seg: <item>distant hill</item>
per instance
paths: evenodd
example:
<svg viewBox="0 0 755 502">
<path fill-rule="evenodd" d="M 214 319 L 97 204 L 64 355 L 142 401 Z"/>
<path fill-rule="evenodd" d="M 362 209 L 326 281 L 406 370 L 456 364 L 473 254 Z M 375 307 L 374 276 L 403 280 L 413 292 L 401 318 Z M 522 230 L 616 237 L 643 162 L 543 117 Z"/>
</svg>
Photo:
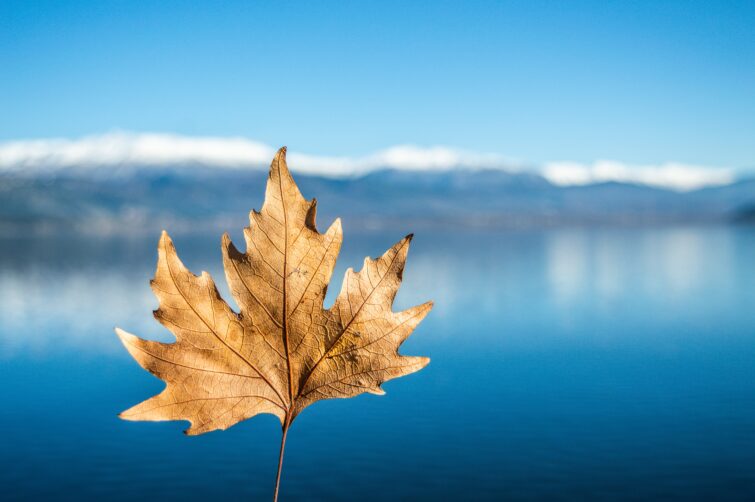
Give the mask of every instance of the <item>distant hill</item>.
<svg viewBox="0 0 755 502">
<path fill-rule="evenodd" d="M 298 174 L 296 178 L 305 197 L 318 197 L 319 226 L 325 226 L 336 216 L 341 216 L 347 229 L 394 227 L 416 230 L 429 227 L 515 227 L 587 224 L 654 224 L 750 221 L 755 201 L 755 180 L 744 180 L 725 186 L 682 192 L 616 182 L 581 186 L 555 186 L 536 173 L 462 169 L 428 172 L 384 169 L 356 178 L 333 178 Z M 267 172 L 259 169 L 226 169 L 192 166 L 185 169 L 102 170 L 95 177 L 72 173 L 32 177 L 7 174 L 0 175 L 0 234 L 34 233 L 135 234 L 154 233 L 167 227 L 172 233 L 235 230 L 246 225 L 248 211 L 261 205 Z"/>
</svg>

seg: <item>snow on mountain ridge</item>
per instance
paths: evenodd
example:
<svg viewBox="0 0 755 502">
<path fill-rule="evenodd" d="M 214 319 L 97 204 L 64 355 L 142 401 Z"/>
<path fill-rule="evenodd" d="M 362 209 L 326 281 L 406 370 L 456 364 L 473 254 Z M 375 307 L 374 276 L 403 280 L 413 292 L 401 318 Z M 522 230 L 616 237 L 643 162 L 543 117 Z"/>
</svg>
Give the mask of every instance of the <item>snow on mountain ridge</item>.
<svg viewBox="0 0 755 502">
<path fill-rule="evenodd" d="M 240 137 L 192 137 L 162 133 L 143 133 L 113 132 L 76 139 L 43 139 L 0 142 L 0 173 L 33 177 L 38 174 L 73 173 L 102 175 L 101 167 L 116 167 L 121 174 L 130 170 L 154 167 L 177 167 L 197 165 L 229 169 L 267 167 L 276 149 L 263 143 Z M 506 171 L 523 171 L 523 166 L 499 154 L 471 152 L 442 146 L 427 147 L 400 145 L 359 157 L 322 156 L 291 152 L 288 157 L 293 171 L 327 177 L 345 177 L 365 174 L 384 168 L 415 171 L 441 171 L 455 169 L 498 169 Z M 683 191 L 732 183 L 736 178 L 733 169 L 670 163 L 652 166 L 633 166 L 613 161 L 599 161 L 592 164 L 565 162 L 550 162 L 535 171 L 554 184 L 564 186 L 581 185 L 612 181 L 641 184 Z"/>
</svg>

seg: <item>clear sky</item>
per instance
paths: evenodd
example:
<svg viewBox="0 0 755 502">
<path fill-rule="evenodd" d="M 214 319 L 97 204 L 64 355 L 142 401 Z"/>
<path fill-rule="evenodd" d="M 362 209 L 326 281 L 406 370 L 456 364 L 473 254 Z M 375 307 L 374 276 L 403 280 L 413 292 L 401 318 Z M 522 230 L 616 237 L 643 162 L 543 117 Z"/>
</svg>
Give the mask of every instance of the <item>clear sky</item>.
<svg viewBox="0 0 755 502">
<path fill-rule="evenodd" d="M 317 155 L 361 155 L 396 144 L 441 145 L 476 151 L 499 153 L 515 159 L 536 162 L 563 160 L 582 162 L 611 158 L 630 163 L 680 162 L 739 168 L 755 166 L 755 2 L 700 1 L 470 2 L 174 2 L 0 1 L 0 6 L 0 140 L 58 137 L 72 138 L 116 130 L 164 132 L 193 135 L 243 136 Z"/>
</svg>

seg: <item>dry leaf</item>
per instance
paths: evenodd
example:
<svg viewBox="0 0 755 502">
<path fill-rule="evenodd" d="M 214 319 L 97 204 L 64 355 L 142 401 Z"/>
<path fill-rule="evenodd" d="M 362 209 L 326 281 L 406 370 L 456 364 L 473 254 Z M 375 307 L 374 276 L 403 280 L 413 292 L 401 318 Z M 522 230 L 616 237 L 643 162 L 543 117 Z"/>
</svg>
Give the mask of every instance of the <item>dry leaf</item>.
<svg viewBox="0 0 755 502">
<path fill-rule="evenodd" d="M 376 260 L 366 258 L 361 271 L 347 270 L 340 294 L 331 309 L 324 309 L 323 302 L 342 240 L 341 222 L 337 219 L 323 235 L 315 227 L 316 200 L 305 201 L 290 174 L 282 147 L 272 162 L 262 211 L 250 213 L 250 226 L 244 229 L 247 253 L 238 252 L 226 233 L 222 239 L 223 261 L 227 280 L 240 312 L 234 312 L 219 294 L 210 274 L 193 275 L 181 262 L 170 238 L 164 231 L 158 245 L 158 264 L 152 288 L 160 303 L 153 315 L 176 336 L 175 344 L 146 341 L 116 328 L 123 344 L 140 365 L 167 383 L 165 390 L 119 415 L 126 420 L 186 420 L 192 423 L 186 434 L 194 435 L 228 427 L 260 413 L 276 414 L 283 426 L 282 456 L 286 433 L 293 419 L 306 407 L 321 399 L 350 397 L 366 392 L 382 395 L 382 382 L 417 371 L 429 362 L 428 358 L 398 355 L 397 349 L 433 306 L 431 302 L 396 313 L 390 309 L 400 284 L 411 235 L 405 237 Z"/>
</svg>

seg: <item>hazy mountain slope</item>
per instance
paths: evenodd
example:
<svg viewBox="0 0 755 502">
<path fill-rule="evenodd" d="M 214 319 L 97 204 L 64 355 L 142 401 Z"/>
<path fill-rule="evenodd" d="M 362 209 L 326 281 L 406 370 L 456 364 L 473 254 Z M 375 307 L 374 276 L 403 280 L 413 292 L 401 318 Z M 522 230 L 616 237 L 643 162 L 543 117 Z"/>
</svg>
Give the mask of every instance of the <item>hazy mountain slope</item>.
<svg viewBox="0 0 755 502">
<path fill-rule="evenodd" d="M 338 214 L 351 229 L 394 225 L 417 229 L 430 226 L 466 226 L 497 227 L 595 223 L 628 224 L 730 221 L 755 204 L 755 180 L 743 181 L 727 186 L 682 193 L 645 186 L 613 183 L 566 187 L 555 186 L 536 174 L 525 172 L 514 173 L 497 170 L 453 170 L 438 172 L 416 172 L 385 169 L 357 178 L 338 179 L 298 175 L 297 180 L 305 196 L 318 198 L 321 226 Z M 251 208 L 259 208 L 263 197 L 266 172 L 261 170 L 212 169 L 194 166 L 184 170 L 165 170 L 149 169 L 108 174 L 104 172 L 95 178 L 72 174 L 33 178 L 0 176 L 0 233 L 34 232 L 52 233 L 65 232 L 137 234 L 169 228 L 174 232 L 236 229 L 246 224 L 246 215 Z"/>
</svg>

